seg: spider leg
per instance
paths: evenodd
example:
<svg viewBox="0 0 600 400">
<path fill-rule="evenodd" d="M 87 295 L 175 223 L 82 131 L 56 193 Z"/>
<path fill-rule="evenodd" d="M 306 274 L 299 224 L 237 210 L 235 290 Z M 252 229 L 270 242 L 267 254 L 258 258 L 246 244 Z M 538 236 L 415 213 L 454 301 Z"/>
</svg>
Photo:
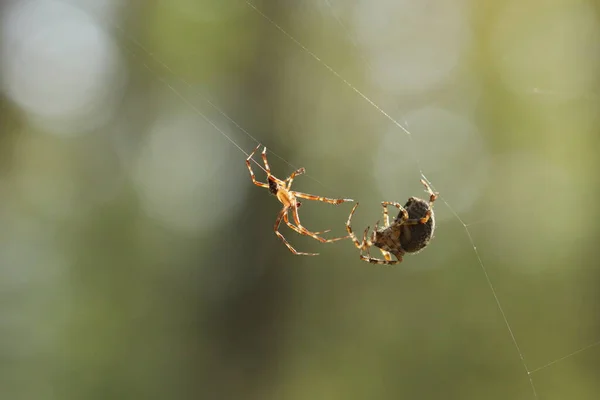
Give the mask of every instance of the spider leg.
<svg viewBox="0 0 600 400">
<path fill-rule="evenodd" d="M 294 179 L 297 175 L 300 175 L 305 173 L 305 168 L 301 167 L 292 173 L 285 181 L 287 190 L 290 190 L 292 184 Z"/>
<path fill-rule="evenodd" d="M 384 222 L 384 226 L 386 229 L 390 225 L 388 212 L 387 205 L 385 202 L 382 202 L 383 212 Z"/>
<path fill-rule="evenodd" d="M 346 229 L 350 237 L 354 244 L 357 248 L 362 250 L 365 246 L 366 232 L 366 230 L 363 238 L 363 242 L 361 243 L 356 236 L 351 227 L 351 221 L 355 212 L 356 208 L 358 207 L 359 203 L 356 203 L 351 212 L 346 223 Z"/>
<path fill-rule="evenodd" d="M 318 196 L 313 195 L 300 192 L 292 191 L 293 194 L 297 197 L 309 200 L 325 202 L 331 204 L 337 205 L 346 202 L 353 201 L 355 200 L 349 199 L 335 199 Z"/>
<path fill-rule="evenodd" d="M 365 230 L 363 238 L 363 243 L 367 243 L 366 250 L 367 254 L 366 258 L 363 254 L 363 249 L 361 249 L 360 256 L 361 260 L 374 264 L 380 264 L 393 265 L 401 262 L 403 257 L 399 256 L 398 261 L 392 260 L 391 255 L 388 251 L 379 248 L 384 257 L 384 260 L 378 259 L 371 256 L 370 249 L 376 238 L 376 232 L 378 231 L 378 227 L 379 221 L 377 221 L 374 229 L 372 233 L 370 241 L 366 239 L 369 227 Z"/>
<path fill-rule="evenodd" d="M 360 251 L 360 260 L 374 264 L 378 264 L 393 265 L 401 262 L 403 257 L 396 255 L 399 260 L 392 260 L 390 253 L 382 249 L 378 249 L 383 253 L 384 260 L 371 257 L 370 251 L 375 235 L 376 230 L 377 232 L 378 222 L 373 232 L 371 240 L 367 239 L 369 227 L 366 228 L 363 234 L 362 242 L 360 242 L 352 230 L 351 225 L 351 221 L 357 207 L 360 203 L 356 203 L 352 210 L 346 223 L 347 230 L 354 244 Z M 367 251 L 367 256 L 363 255 L 363 251 Z"/>
<path fill-rule="evenodd" d="M 359 203 L 356 203 L 351 212 L 347 221 L 346 226 L 348 232 L 354 244 L 360 251 L 360 259 L 367 262 L 374 264 L 382 264 L 393 265 L 401 262 L 401 257 L 398 257 L 398 260 L 392 260 L 390 253 L 382 249 L 380 249 L 385 259 L 383 260 L 371 257 L 370 253 L 370 249 L 372 245 L 372 241 L 367 240 L 368 233 L 369 227 L 366 228 L 363 234 L 362 242 L 360 242 L 352 230 L 351 225 L 351 221 L 357 207 Z M 363 251 L 367 251 L 367 256 L 363 255 Z"/>
<path fill-rule="evenodd" d="M 385 251 L 380 249 L 385 259 L 384 260 L 376 258 L 370 256 L 370 253 L 368 253 L 368 257 L 361 254 L 360 257 L 362 261 L 368 262 L 372 264 L 387 265 L 393 265 L 401 262 L 402 258 L 397 259 L 399 260 L 392 260 L 390 255 L 389 253 Z"/>
<path fill-rule="evenodd" d="M 431 210 L 428 210 L 425 215 L 421 218 L 417 219 L 404 219 L 404 217 L 402 217 L 401 222 L 402 225 L 415 225 L 424 224 L 428 222 L 430 217 L 431 217 Z"/>
<path fill-rule="evenodd" d="M 429 184 L 423 179 L 421 179 L 421 183 L 425 186 L 426 190 L 430 196 L 429 204 L 431 205 L 438 197 L 439 193 L 433 192 L 433 191 Z"/>
<path fill-rule="evenodd" d="M 418 219 L 410 219 L 408 213 L 404 207 L 400 204 L 396 202 L 382 202 L 382 205 L 387 212 L 387 205 L 392 205 L 396 207 L 401 211 L 402 215 L 400 221 L 401 225 L 413 225 L 424 224 L 428 222 L 431 215 L 431 210 L 428 210 L 422 218 Z"/>
<path fill-rule="evenodd" d="M 259 143 L 257 146 L 251 153 L 248 157 L 247 159 L 250 160 L 253 156 L 257 150 L 258 150 L 261 145 Z"/>
<path fill-rule="evenodd" d="M 266 145 L 263 150 L 261 155 L 263 160 L 264 166 L 265 164 L 265 169 L 268 175 L 271 175 L 270 167 L 267 160 L 267 156 L 266 154 L 267 150 Z"/>
<path fill-rule="evenodd" d="M 380 249 L 380 250 L 383 255 L 385 260 L 388 261 L 392 261 L 391 255 L 392 254 L 382 249 Z"/>
<path fill-rule="evenodd" d="M 379 229 L 379 222 L 378 220 L 375 224 L 374 229 L 371 236 L 371 242 L 375 242 L 376 236 L 376 234 Z"/>
<path fill-rule="evenodd" d="M 361 248 L 360 253 L 360 257 L 361 259 L 365 258 L 369 259 L 371 258 L 371 254 L 370 252 L 371 246 L 364 246 L 364 248 Z M 367 244 L 366 243 L 366 240 L 367 232 L 369 228 L 367 228 L 363 236 L 363 243 Z M 366 250 L 367 255 L 366 258 L 363 254 Z"/>
<path fill-rule="evenodd" d="M 303 235 L 304 233 L 297 227 L 289 221 L 288 214 L 286 213 L 283 218 L 284 218 L 284 221 L 290 228 L 298 233 Z M 324 231 L 314 232 L 317 235 L 325 233 L 332 231 L 329 229 Z"/>
<path fill-rule="evenodd" d="M 257 181 L 253 172 L 250 161 L 252 158 L 254 154 L 258 149 L 260 147 L 260 143 L 248 157 L 246 160 L 246 164 L 250 174 L 253 183 L 258 186 L 261 187 L 265 188 L 269 188 L 269 184 L 261 182 Z"/>
<path fill-rule="evenodd" d="M 368 233 L 370 229 L 370 225 L 369 227 L 368 225 L 363 234 L 362 244 L 361 251 L 363 250 L 367 250 L 365 251 L 370 252 L 370 248 L 372 245 L 372 241 L 370 241 L 367 239 Z M 375 237 L 375 230 L 372 235 L 373 240 Z"/>
<path fill-rule="evenodd" d="M 384 214 L 387 218 L 387 206 L 390 205 L 397 207 L 402 213 L 402 221 L 405 221 L 409 219 L 409 216 L 407 211 L 406 210 L 400 203 L 396 202 L 390 202 L 384 201 L 381 203 L 384 210 Z M 388 219 L 388 223 L 389 225 L 389 221 Z"/>
<path fill-rule="evenodd" d="M 278 230 L 279 227 L 282 219 L 288 213 L 289 209 L 288 207 L 284 207 L 279 214 L 276 220 L 274 227 L 274 231 L 275 233 L 292 253 L 296 255 L 300 255 L 313 256 L 318 255 L 318 253 L 311 253 L 299 252 L 294 249 L 287 241 L 284 237 Z"/>
<path fill-rule="evenodd" d="M 322 243 L 328 243 L 346 239 L 350 236 L 339 237 L 330 239 L 326 239 L 319 236 L 314 232 L 309 231 L 309 230 L 302 226 L 299 216 L 296 203 L 291 207 L 293 217 L 296 224 L 296 228 L 297 228 L 301 231 L 300 233 L 304 235 L 312 237 Z M 295 230 L 297 229 L 291 228 Z"/>
</svg>

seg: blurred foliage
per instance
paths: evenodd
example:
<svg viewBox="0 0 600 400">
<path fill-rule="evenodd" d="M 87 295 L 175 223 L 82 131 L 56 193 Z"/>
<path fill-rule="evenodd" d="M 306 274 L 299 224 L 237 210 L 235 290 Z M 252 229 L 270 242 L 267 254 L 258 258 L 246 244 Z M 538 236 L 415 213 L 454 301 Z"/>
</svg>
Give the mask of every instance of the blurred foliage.
<svg viewBox="0 0 600 400">
<path fill-rule="evenodd" d="M 600 25 L 595 5 L 591 2 L 427 2 L 428 7 L 408 2 L 242 2 L 224 1 L 70 2 L 40 1 L 1 3 L 0 137 L 0 391 L 6 399 L 200 398 L 205 399 L 535 399 L 533 385 L 540 399 L 597 399 L 600 392 L 598 269 L 598 191 Z M 251 184 L 243 161 L 258 141 L 266 145 L 273 174 L 283 179 L 301 165 L 309 172 L 294 181 L 295 190 L 331 197 L 350 197 L 361 202 L 353 223 L 357 233 L 381 217 L 381 202 L 421 196 L 420 173 L 424 173 L 443 197 L 435 205 L 438 226 L 431 246 L 395 267 L 365 265 L 350 241 L 324 245 L 282 227 L 281 231 L 298 251 L 319 252 L 318 258 L 293 256 L 271 230 L 281 205 L 267 191 Z M 300 212 L 304 226 L 341 235 L 351 206 L 304 202 Z M 255 164 L 259 181 L 265 176 Z"/>
</svg>

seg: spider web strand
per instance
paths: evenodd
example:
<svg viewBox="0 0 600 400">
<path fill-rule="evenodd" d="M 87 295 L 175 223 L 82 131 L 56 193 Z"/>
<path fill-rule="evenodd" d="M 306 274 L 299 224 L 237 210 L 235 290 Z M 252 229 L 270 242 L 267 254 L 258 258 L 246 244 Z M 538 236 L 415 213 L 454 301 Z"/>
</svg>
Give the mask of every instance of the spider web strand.
<svg viewBox="0 0 600 400">
<path fill-rule="evenodd" d="M 511 326 L 499 299 L 497 292 L 476 246 L 468 226 L 446 200 L 442 195 L 440 199 L 445 204 L 454 216 L 462 225 L 473 249 L 481 269 L 483 272 L 489 287 L 492 293 L 498 309 L 501 314 L 512 341 L 516 349 L 522 364 L 528 376 L 531 387 L 535 398 L 538 398 L 537 391 L 521 350 L 519 346 Z M 335 71 L 327 64 L 284 30 L 248 1 L 245 2 L 268 20 L 293 41 L 314 58 L 325 66 L 329 70 L 395 124 L 408 134 L 413 148 L 415 144 L 411 132 L 387 113 Z M 325 2 L 337 22 L 350 38 L 351 42 L 356 49 L 358 44 L 352 39 L 348 29 L 334 11 L 330 0 L 325 0 Z M 435 187 L 426 176 L 421 166 L 421 162 L 415 154 L 414 158 L 422 178 L 435 190 Z M 372 70 L 369 60 L 365 60 L 367 67 Z"/>
<path fill-rule="evenodd" d="M 334 75 L 371 105 L 403 131 L 412 139 L 412 133 L 392 117 L 372 100 L 358 89 L 318 56 L 259 9 L 250 1 L 246 0 L 246 4 L 254 10 L 304 51 L 321 64 Z M 538 398 L 536 389 L 517 341 L 511 326 L 501 305 L 498 295 L 481 258 L 468 227 L 456 212 L 442 196 L 439 197 L 442 201 L 459 221 L 465 230 L 469 239 L 493 296 L 504 321 L 513 343 L 519 355 L 522 364 L 529 378 L 530 384 L 535 398 Z M 417 161 L 421 175 L 433 189 L 434 188 L 423 172 L 419 162 Z"/>
<path fill-rule="evenodd" d="M 139 49 L 191 90 L 198 92 L 188 81 L 180 77 L 165 63 L 161 60 L 134 37 L 123 28 L 110 20 L 109 23 L 121 32 L 128 40 L 139 48 Z M 173 91 L 177 96 L 181 98 L 216 129 L 247 156 L 250 155 L 244 150 L 228 135 L 214 123 L 176 89 L 157 73 L 142 61 L 143 65 L 155 75 Z M 212 101 L 205 94 L 199 93 L 202 98 L 213 108 L 230 122 L 238 129 L 259 145 L 264 144 L 232 118 L 223 110 Z M 269 148 L 268 149 L 270 153 L 295 170 L 299 168 Z M 328 186 L 310 174 L 304 173 L 304 176 L 314 181 L 325 188 L 335 190 L 335 188 Z M 257 160 L 251 159 L 255 164 L 266 173 L 265 169 Z M 129 52 L 134 56 L 137 54 L 129 48 Z"/>
<path fill-rule="evenodd" d="M 539 367 L 533 370 L 529 370 L 507 317 L 499 299 L 498 295 L 468 227 L 481 221 L 477 221 L 467 225 L 442 195 L 440 199 L 464 228 L 489 287 L 514 345 L 519 355 L 522 365 L 527 373 L 534 397 L 539 398 L 532 378 L 533 374 L 571 357 L 597 346 L 600 345 L 600 341 L 591 344 Z M 400 129 L 409 136 L 414 147 L 412 133 L 334 69 L 249 1 L 245 0 L 246 4 L 271 24 L 278 30 L 324 67 Z M 199 115 L 245 155 L 250 156 L 237 142 L 207 116 L 196 106 L 140 58 L 140 62 L 187 105 Z M 126 38 L 189 88 L 195 90 L 193 86 L 183 78 L 177 76 L 171 68 L 157 57 L 124 29 L 110 20 L 109 23 L 123 33 Z M 204 100 L 257 144 L 263 144 L 240 125 L 206 96 L 201 94 Z M 420 173 L 423 179 L 435 190 L 434 186 L 425 175 L 418 158 L 414 155 Z M 269 150 L 272 154 L 294 169 L 298 168 L 281 156 Z M 328 187 L 312 176 L 306 174 L 304 175 L 324 187 Z M 251 159 L 259 168 L 266 172 L 263 166 L 255 160 Z M 338 17 L 334 15 L 339 24 L 347 31 L 346 27 Z M 138 58 L 136 52 L 129 48 L 127 49 L 134 57 Z M 331 2 L 325 0 L 329 8 L 332 9 Z M 367 67 L 371 69 L 367 59 Z"/>
<path fill-rule="evenodd" d="M 329 9 L 332 15 L 336 21 L 340 26 L 350 41 L 356 51 L 358 55 L 363 61 L 367 67 L 369 71 L 373 72 L 373 69 L 367 57 L 366 57 L 360 52 L 360 48 L 356 40 L 351 33 L 350 29 L 349 29 L 336 12 L 333 6 L 329 0 L 325 0 L 325 3 Z"/>
<path fill-rule="evenodd" d="M 394 124 L 401 129 L 408 135 L 412 133 L 386 112 L 367 96 L 325 62 L 319 57 L 300 42 L 269 17 L 260 10 L 252 3 L 246 0 L 246 4 L 256 11 L 260 15 L 268 21 L 282 33 L 313 58 L 320 63 L 347 86 L 360 96 Z"/>
<path fill-rule="evenodd" d="M 600 345 L 600 341 L 598 341 L 577 350 L 569 354 L 554 360 L 529 372 L 529 374 L 532 374 L 538 372 L 547 368 L 555 364 L 572 357 L 578 354 L 597 346 Z"/>
<path fill-rule="evenodd" d="M 440 195 L 439 199 L 441 200 L 463 227 L 465 231 L 476 256 L 480 267 L 484 275 L 489 288 L 494 298 L 497 307 L 500 313 L 523 366 L 526 372 L 535 398 L 538 399 L 537 391 L 532 378 L 531 373 L 527 366 L 524 356 L 519 346 L 514 333 L 499 299 L 499 297 L 481 257 L 467 224 L 462 219 L 449 203 Z M 425 175 L 421 174 L 422 178 L 435 190 L 435 188 L 429 181 Z"/>
</svg>

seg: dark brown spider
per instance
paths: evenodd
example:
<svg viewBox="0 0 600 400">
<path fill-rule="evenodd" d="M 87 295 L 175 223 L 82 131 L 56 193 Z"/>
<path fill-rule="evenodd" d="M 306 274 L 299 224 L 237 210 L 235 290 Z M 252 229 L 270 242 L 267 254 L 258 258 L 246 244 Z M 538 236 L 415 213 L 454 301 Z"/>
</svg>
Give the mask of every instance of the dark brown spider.
<svg viewBox="0 0 600 400">
<path fill-rule="evenodd" d="M 291 186 L 295 177 L 305 172 L 305 168 L 300 168 L 292 173 L 284 182 L 271 174 L 270 167 L 267 160 L 266 151 L 266 146 L 261 153 L 267 176 L 268 183 L 263 183 L 256 180 L 250 162 L 254 154 L 260 146 L 259 144 L 245 161 L 253 183 L 259 187 L 268 188 L 271 194 L 277 197 L 278 200 L 283 206 L 275 222 L 274 229 L 275 233 L 293 254 L 313 256 L 319 253 L 310 253 L 298 252 L 292 247 L 278 230 L 282 219 L 291 229 L 302 235 L 309 236 L 323 243 L 333 242 L 349 238 L 349 236 L 327 239 L 321 237 L 318 235 L 331 231 L 311 232 L 301 225 L 298 212 L 298 208 L 301 204 L 297 198 L 324 202 L 335 205 L 354 200 L 350 199 L 334 199 L 317 196 L 300 192 L 292 191 Z M 291 210 L 295 225 L 290 222 L 288 214 Z"/>
<path fill-rule="evenodd" d="M 346 226 L 347 230 L 355 245 L 360 251 L 360 259 L 369 263 L 393 265 L 402 262 L 404 253 L 415 253 L 427 246 L 433 235 L 435 228 L 434 212 L 432 206 L 438 195 L 431 188 L 425 180 L 421 181 L 429 195 L 429 202 L 415 197 L 410 197 L 404 206 L 394 202 L 382 202 L 384 221 L 383 229 L 378 229 L 378 220 L 370 239 L 367 239 L 369 227 L 365 229 L 362 242 L 358 240 L 351 228 L 351 220 L 359 203 L 354 206 L 349 216 Z M 389 204 L 397 207 L 400 211 L 395 220 L 390 225 L 387 207 Z M 373 246 L 378 247 L 384 256 L 384 260 L 371 257 L 369 248 Z M 390 253 L 398 259 L 392 260 Z M 362 255 L 365 250 L 368 256 Z"/>
</svg>

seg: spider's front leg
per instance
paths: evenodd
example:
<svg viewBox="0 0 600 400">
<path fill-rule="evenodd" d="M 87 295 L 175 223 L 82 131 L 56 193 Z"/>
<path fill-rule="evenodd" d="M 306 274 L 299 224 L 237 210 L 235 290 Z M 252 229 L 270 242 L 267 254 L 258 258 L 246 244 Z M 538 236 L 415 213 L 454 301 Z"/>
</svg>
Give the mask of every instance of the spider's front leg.
<svg viewBox="0 0 600 400">
<path fill-rule="evenodd" d="M 420 182 L 425 186 L 426 190 L 430 197 L 429 202 L 430 207 L 431 205 L 431 204 L 435 202 L 439 195 L 439 193 L 433 191 L 429 184 L 423 179 L 422 178 Z"/>
<path fill-rule="evenodd" d="M 366 249 L 366 242 L 365 244 L 366 238 L 366 230 L 362 242 L 360 242 L 354 233 L 351 227 L 351 222 L 355 212 L 359 204 L 358 202 L 357 202 L 351 211 L 349 215 L 348 219 L 346 223 L 346 229 L 351 239 L 356 247 L 360 250 Z M 368 232 L 368 227 L 367 230 Z"/>
<path fill-rule="evenodd" d="M 288 226 L 289 227 L 296 232 L 302 235 L 305 233 L 296 226 L 289 221 L 289 218 L 287 212 L 284 216 L 284 221 Z M 330 229 L 322 231 L 314 232 L 313 233 L 317 235 L 318 235 L 332 231 Z M 297 207 L 299 207 L 300 203 L 299 204 L 298 202 Z"/>
<path fill-rule="evenodd" d="M 266 154 L 267 150 L 266 145 L 263 149 L 261 156 L 262 156 L 263 162 L 265 166 L 265 169 L 268 175 L 271 175 L 270 167 L 267 160 L 267 156 Z M 260 145 L 256 148 L 260 147 Z"/>
<path fill-rule="evenodd" d="M 256 185 L 260 187 L 267 188 L 270 186 L 266 183 L 260 182 L 256 180 L 250 161 L 252 158 L 254 154 L 258 149 L 260 147 L 260 143 L 252 152 L 248 157 L 246 160 L 246 164 L 249 171 L 252 182 Z"/>
</svg>

